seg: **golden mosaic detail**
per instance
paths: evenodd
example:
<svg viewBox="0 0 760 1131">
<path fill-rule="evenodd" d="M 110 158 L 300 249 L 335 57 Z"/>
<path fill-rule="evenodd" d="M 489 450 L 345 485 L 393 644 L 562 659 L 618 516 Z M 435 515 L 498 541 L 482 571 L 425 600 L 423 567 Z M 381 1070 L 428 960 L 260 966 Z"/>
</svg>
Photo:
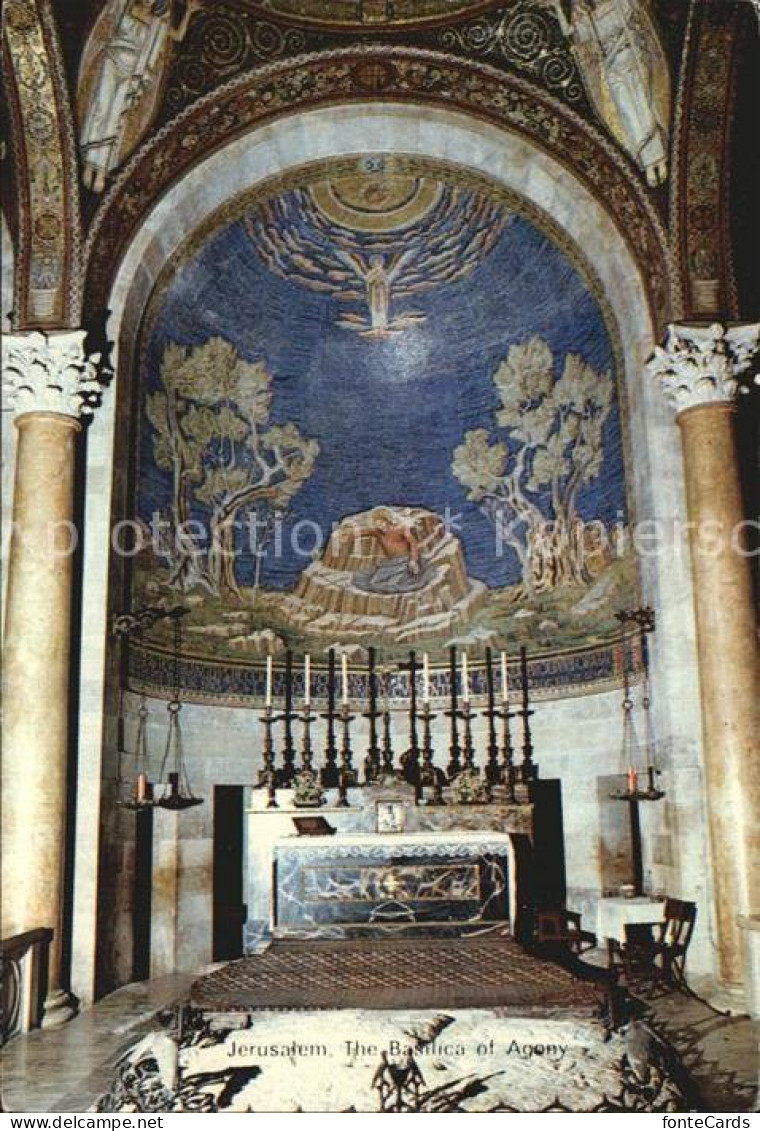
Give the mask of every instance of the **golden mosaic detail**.
<svg viewBox="0 0 760 1131">
<path fill-rule="evenodd" d="M 54 69 L 42 20 L 36 4 L 16 1 L 6 7 L 5 37 L 15 82 L 16 145 L 20 168 L 26 167 L 26 181 L 20 194 L 22 243 L 21 260 L 26 262 L 27 270 L 18 272 L 24 289 L 19 298 L 18 321 L 41 325 L 57 325 L 65 322 L 67 311 L 67 264 L 68 242 L 66 218 L 68 214 L 65 154 L 59 131 L 58 104 Z"/>
</svg>

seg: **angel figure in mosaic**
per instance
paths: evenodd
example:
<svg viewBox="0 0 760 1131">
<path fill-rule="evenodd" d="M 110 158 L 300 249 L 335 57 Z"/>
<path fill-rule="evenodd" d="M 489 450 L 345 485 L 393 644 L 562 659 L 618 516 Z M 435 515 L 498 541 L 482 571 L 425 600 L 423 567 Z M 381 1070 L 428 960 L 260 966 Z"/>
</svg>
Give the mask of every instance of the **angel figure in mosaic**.
<svg viewBox="0 0 760 1131">
<path fill-rule="evenodd" d="M 667 177 L 671 91 L 668 61 L 647 0 L 540 0 L 543 6 L 555 12 L 563 32 L 571 42 L 589 96 L 597 112 L 618 141 L 644 171 L 651 185 L 663 184 Z"/>
<path fill-rule="evenodd" d="M 327 217 L 308 190 L 300 190 L 264 202 L 246 218 L 246 225 L 258 254 L 269 269 L 283 278 L 362 309 L 341 313 L 336 324 L 370 338 L 383 338 L 425 321 L 426 315 L 419 311 L 394 309 L 401 300 L 424 294 L 441 285 L 467 277 L 494 247 L 510 217 L 499 204 L 467 191 L 447 186 L 422 222 L 407 230 L 380 233 L 354 232 Z"/>
<path fill-rule="evenodd" d="M 145 135 L 157 111 L 164 80 L 171 60 L 173 46 L 185 37 L 193 15 L 203 0 L 109 0 L 93 27 L 85 47 L 79 73 L 77 99 L 83 182 L 94 192 L 103 192 L 108 174 L 121 165 Z"/>
</svg>

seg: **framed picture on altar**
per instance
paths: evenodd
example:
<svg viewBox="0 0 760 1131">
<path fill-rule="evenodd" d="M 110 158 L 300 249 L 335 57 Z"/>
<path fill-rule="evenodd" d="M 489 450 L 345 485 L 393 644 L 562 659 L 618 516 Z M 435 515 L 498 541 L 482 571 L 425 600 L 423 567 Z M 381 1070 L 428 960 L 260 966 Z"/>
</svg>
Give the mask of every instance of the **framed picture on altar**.
<svg viewBox="0 0 760 1131">
<path fill-rule="evenodd" d="M 395 801 L 378 801 L 376 807 L 376 829 L 378 833 L 403 833 L 405 828 L 405 806 L 403 802 Z"/>
</svg>

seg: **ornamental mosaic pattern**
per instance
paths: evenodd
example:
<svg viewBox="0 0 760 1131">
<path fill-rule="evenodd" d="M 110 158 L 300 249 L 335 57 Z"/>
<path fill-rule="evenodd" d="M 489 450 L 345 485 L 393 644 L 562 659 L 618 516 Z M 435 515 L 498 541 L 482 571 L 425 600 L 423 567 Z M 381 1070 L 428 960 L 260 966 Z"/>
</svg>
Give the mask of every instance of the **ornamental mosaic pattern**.
<svg viewBox="0 0 760 1131">
<path fill-rule="evenodd" d="M 689 292 L 686 297 L 687 309 L 694 315 L 737 314 L 727 203 L 728 179 L 724 174 L 728 166 L 727 139 L 730 135 L 728 119 L 731 113 L 735 58 L 738 43 L 736 14 L 727 6 L 702 4 L 696 6 L 689 37 L 689 68 L 685 79 L 680 118 L 680 143 L 681 181 L 674 220 L 680 224 L 685 283 Z"/>
<path fill-rule="evenodd" d="M 539 92 L 535 86 L 481 65 L 465 64 L 437 53 L 406 50 L 389 55 L 387 48 L 367 48 L 359 52 L 335 52 L 260 69 L 254 78 L 244 76 L 196 103 L 154 137 L 125 168 L 94 219 L 88 239 L 88 302 L 103 303 L 114 268 L 135 226 L 168 185 L 211 150 L 250 127 L 292 109 L 391 93 L 395 98 L 459 107 L 515 130 L 567 162 L 570 168 L 604 203 L 627 238 L 638 263 L 657 326 L 680 315 L 665 238 L 655 210 L 642 187 L 632 180 L 628 166 L 613 146 L 592 133 L 582 120 Z"/>
<path fill-rule="evenodd" d="M 163 121 L 230 78 L 265 63 L 301 53 L 344 46 L 348 35 L 307 19 L 300 27 L 277 22 L 278 5 L 269 5 L 249 10 L 228 3 L 215 4 L 210 11 L 199 11 L 171 68 L 161 115 Z M 420 30 L 404 25 L 404 45 L 436 48 L 466 58 L 482 59 L 493 65 L 525 76 L 580 110 L 589 110 L 578 68 L 553 11 L 531 0 L 515 0 L 508 4 L 483 11 L 468 20 L 468 10 L 455 22 L 458 13 L 447 6 L 446 25 Z M 351 43 L 368 42 L 373 31 L 384 31 L 398 24 L 356 20 L 349 26 Z M 352 13 L 356 13 L 356 3 L 351 2 Z M 414 0 L 415 13 L 421 6 Z"/>
<path fill-rule="evenodd" d="M 17 0 L 6 7 L 3 28 L 9 72 L 14 78 L 7 88 L 14 116 L 13 135 L 16 160 L 21 171 L 19 200 L 21 244 L 16 276 L 21 282 L 16 313 L 16 324 L 67 325 L 72 315 L 71 275 L 76 266 L 78 230 L 75 181 L 71 171 L 73 144 L 57 45 L 43 9 L 33 2 L 22 3 Z"/>
</svg>

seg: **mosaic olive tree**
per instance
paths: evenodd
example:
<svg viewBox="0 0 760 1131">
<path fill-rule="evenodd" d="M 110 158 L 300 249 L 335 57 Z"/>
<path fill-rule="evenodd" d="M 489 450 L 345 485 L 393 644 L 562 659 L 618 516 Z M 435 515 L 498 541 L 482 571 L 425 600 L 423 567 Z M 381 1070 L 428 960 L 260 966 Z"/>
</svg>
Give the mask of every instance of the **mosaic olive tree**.
<svg viewBox="0 0 760 1131">
<path fill-rule="evenodd" d="M 246 362 L 231 344 L 217 336 L 190 350 L 172 343 L 165 348 L 160 373 L 161 388 L 146 399 L 146 414 L 154 430 L 153 451 L 157 467 L 171 474 L 171 499 L 161 551 L 170 570 L 169 584 L 184 591 L 198 586 L 217 596 L 227 592 L 241 596 L 235 569 L 237 534 L 242 525 L 255 529 L 249 518 L 286 512 L 291 500 L 310 476 L 320 449 L 316 441 L 304 438 L 294 423 L 271 424 L 272 378 L 263 362 Z"/>
<path fill-rule="evenodd" d="M 585 559 L 586 528 L 577 507 L 579 491 L 599 475 L 604 463 L 603 431 L 612 403 L 614 389 L 610 373 L 599 373 L 576 354 L 566 354 L 562 375 L 555 380 L 555 358 L 549 345 L 537 335 L 525 343 L 513 346 L 493 377 L 502 404 L 495 417 L 500 436 L 495 438 L 485 429 L 470 430 L 455 451 L 451 470 L 468 491 L 468 498 L 478 503 L 495 528 L 499 542 L 514 549 L 522 569 L 522 589 L 527 593 L 539 593 L 567 584 L 584 584 L 589 580 Z"/>
</svg>

